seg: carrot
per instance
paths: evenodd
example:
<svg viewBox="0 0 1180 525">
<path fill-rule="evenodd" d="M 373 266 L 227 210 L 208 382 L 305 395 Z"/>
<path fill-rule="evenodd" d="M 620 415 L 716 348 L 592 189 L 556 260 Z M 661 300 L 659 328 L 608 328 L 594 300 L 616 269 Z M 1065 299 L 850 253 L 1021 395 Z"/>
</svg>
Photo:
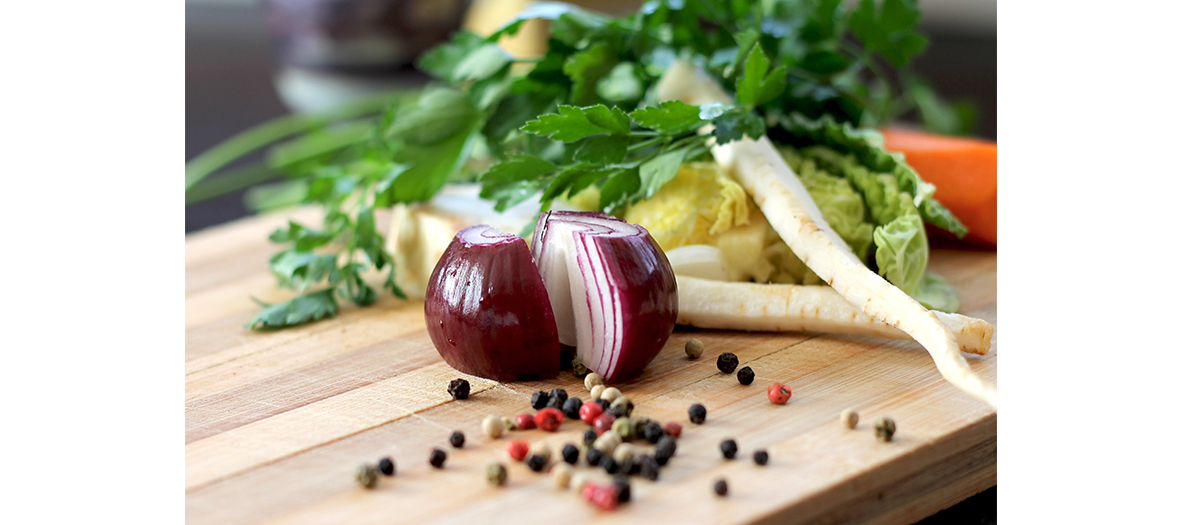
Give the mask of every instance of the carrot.
<svg viewBox="0 0 1180 525">
<path fill-rule="evenodd" d="M 923 179 L 937 187 L 934 196 L 970 229 L 964 240 L 978 245 L 997 246 L 997 143 L 982 140 L 945 136 L 895 128 L 881 129 L 887 150 L 904 153 L 906 161 Z"/>
</svg>

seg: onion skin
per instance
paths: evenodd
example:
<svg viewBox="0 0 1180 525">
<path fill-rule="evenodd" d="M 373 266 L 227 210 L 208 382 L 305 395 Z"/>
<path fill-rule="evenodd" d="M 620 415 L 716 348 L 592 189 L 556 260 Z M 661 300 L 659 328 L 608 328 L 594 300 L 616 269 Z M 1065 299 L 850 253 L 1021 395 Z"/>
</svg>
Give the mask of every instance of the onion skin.
<svg viewBox="0 0 1180 525">
<path fill-rule="evenodd" d="M 523 239 L 486 226 L 475 226 L 460 231 L 445 252 L 432 273 L 425 296 L 425 315 L 428 332 L 438 352 L 450 366 L 464 373 L 498 381 L 555 377 L 560 370 L 560 350 L 556 325 L 545 288 L 528 247 Z"/>
</svg>

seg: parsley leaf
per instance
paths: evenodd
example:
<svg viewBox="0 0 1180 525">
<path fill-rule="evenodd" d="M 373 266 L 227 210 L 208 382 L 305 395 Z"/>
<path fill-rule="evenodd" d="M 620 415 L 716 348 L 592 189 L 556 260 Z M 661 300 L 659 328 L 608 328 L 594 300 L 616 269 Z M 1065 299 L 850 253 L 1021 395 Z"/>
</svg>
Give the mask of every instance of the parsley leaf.
<svg viewBox="0 0 1180 525">
<path fill-rule="evenodd" d="M 784 82 L 787 72 L 786 67 L 780 65 L 772 70 L 770 70 L 771 63 L 767 58 L 760 43 L 755 43 L 749 53 L 743 67 L 743 73 L 737 82 L 737 94 L 736 98 L 739 103 L 755 106 L 770 101 L 780 94 L 785 88 Z"/>
<path fill-rule="evenodd" d="M 637 110 L 630 115 L 639 125 L 668 134 L 680 134 L 695 130 L 705 123 L 701 116 L 701 111 L 699 107 L 690 105 L 680 101 L 666 101 L 657 106 L 651 106 Z"/>
<path fill-rule="evenodd" d="M 629 122 L 628 117 L 617 108 L 608 109 L 603 105 L 586 108 L 580 108 L 572 106 L 558 106 L 558 113 L 542 115 L 537 119 L 529 122 L 521 129 L 529 133 L 546 136 L 564 142 L 573 142 L 595 134 L 624 132 Z"/>
<path fill-rule="evenodd" d="M 334 289 L 328 289 L 302 295 L 281 303 L 270 305 L 262 303 L 266 308 L 245 325 L 246 328 L 259 329 L 287 327 L 332 317 L 337 314 L 339 307 L 334 294 Z"/>
</svg>

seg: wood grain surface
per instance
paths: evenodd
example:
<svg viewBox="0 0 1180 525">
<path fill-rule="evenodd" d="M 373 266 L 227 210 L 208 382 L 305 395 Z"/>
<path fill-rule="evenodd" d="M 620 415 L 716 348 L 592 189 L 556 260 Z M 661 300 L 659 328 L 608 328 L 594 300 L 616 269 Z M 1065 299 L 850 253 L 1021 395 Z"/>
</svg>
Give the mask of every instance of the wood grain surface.
<svg viewBox="0 0 1180 525">
<path fill-rule="evenodd" d="M 290 295 L 276 288 L 265 263 L 275 249 L 265 236 L 289 217 L 274 215 L 246 219 L 186 237 L 185 489 L 188 524 L 245 523 L 534 523 L 563 522 L 696 523 L 912 523 L 996 484 L 997 412 L 946 384 L 925 351 L 915 343 L 870 337 L 794 333 L 768 334 L 677 329 L 662 352 L 640 377 L 617 386 L 636 402 L 636 415 L 686 424 L 677 453 L 655 482 L 633 478 L 633 502 L 605 514 L 505 454 L 508 438 L 547 442 L 557 450 L 566 442 L 580 443 L 585 424 L 567 421 L 558 432 L 514 431 L 495 441 L 484 436 L 478 427 L 486 414 L 512 416 L 529 411 L 530 393 L 560 387 L 585 400 L 589 396 L 581 380 L 566 371 L 553 380 L 501 384 L 455 372 L 440 359 L 424 329 L 421 303 L 386 297 L 366 309 L 343 305 L 338 318 L 278 332 L 252 332 L 242 327 L 259 309 L 249 296 L 272 302 Z M 996 253 L 934 250 L 930 266 L 960 290 L 963 314 L 996 322 Z M 360 488 L 352 477 L 357 464 L 393 456 L 399 471 L 373 491 Z M 753 386 L 744 386 L 715 368 L 717 354 L 731 351 L 758 373 Z M 965 356 L 972 367 L 990 381 L 997 381 L 996 343 L 988 356 Z M 772 380 L 791 384 L 795 394 L 786 406 L 770 405 L 764 392 Z M 875 442 L 871 422 L 887 414 L 898 423 L 893 443 Z M 507 487 L 489 487 L 483 475 L 486 463 L 503 461 L 510 471 Z M 472 382 L 471 398 L 456 402 L 445 392 L 449 381 L 460 376 Z M 700 427 L 687 422 L 686 408 L 699 401 L 708 407 L 708 420 Z M 684 356 L 683 343 L 694 337 L 706 343 L 705 357 L 691 362 Z M 849 406 L 860 411 L 861 425 L 850 431 L 839 425 L 839 412 Z M 733 462 L 720 457 L 718 442 L 734 437 L 741 450 Z M 434 447 L 445 449 L 449 457 L 444 470 L 432 469 L 426 460 Z M 467 433 L 467 446 L 453 450 L 446 439 L 454 429 Z M 718 499 L 710 489 L 717 478 L 727 478 L 731 495 Z M 770 464 L 759 468 L 750 459 L 757 448 L 769 450 Z"/>
</svg>

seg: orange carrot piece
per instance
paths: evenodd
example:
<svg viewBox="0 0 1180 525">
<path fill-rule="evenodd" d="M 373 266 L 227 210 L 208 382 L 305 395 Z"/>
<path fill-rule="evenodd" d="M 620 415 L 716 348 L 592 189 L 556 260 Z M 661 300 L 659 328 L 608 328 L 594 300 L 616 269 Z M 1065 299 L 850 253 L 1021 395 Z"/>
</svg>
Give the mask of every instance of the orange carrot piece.
<svg viewBox="0 0 1180 525">
<path fill-rule="evenodd" d="M 936 186 L 935 197 L 964 223 L 970 231 L 964 240 L 976 244 L 995 246 L 997 241 L 997 143 L 982 140 L 945 136 L 895 128 L 882 129 L 886 150 L 904 153 L 907 162 L 926 181 Z"/>
</svg>

